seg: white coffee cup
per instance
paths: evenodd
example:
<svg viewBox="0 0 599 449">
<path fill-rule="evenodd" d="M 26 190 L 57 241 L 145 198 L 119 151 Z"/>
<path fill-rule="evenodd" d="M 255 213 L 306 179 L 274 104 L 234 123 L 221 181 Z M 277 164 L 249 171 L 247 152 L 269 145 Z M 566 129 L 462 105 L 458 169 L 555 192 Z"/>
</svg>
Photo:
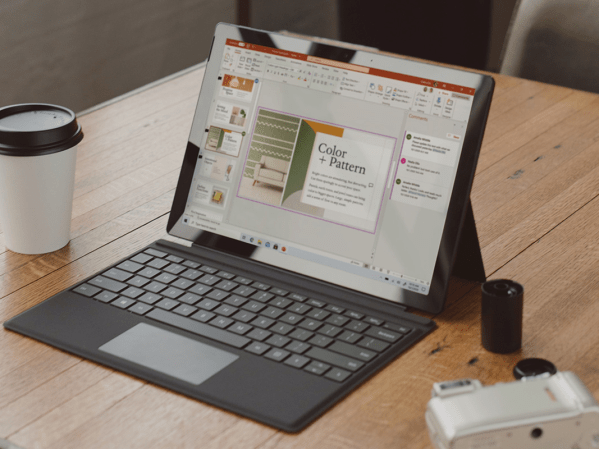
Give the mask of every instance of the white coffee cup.
<svg viewBox="0 0 599 449">
<path fill-rule="evenodd" d="M 0 108 L 0 223 L 7 249 L 21 254 L 42 254 L 60 249 L 69 243 L 77 144 L 83 139 L 83 133 L 74 113 L 69 109 L 59 106 L 44 104 L 22 104 Z"/>
</svg>

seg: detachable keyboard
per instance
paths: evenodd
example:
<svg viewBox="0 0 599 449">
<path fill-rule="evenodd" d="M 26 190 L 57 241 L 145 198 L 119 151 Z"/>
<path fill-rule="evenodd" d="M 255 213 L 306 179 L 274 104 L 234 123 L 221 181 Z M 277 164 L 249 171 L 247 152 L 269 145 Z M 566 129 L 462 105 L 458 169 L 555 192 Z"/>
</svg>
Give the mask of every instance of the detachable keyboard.
<svg viewBox="0 0 599 449">
<path fill-rule="evenodd" d="M 215 266 L 205 264 L 152 248 L 148 248 L 72 289 L 76 293 L 120 309 L 125 313 L 133 313 L 222 343 L 288 366 L 339 382 L 344 382 L 414 330 L 409 324 L 368 315 L 243 276 Z"/>
</svg>

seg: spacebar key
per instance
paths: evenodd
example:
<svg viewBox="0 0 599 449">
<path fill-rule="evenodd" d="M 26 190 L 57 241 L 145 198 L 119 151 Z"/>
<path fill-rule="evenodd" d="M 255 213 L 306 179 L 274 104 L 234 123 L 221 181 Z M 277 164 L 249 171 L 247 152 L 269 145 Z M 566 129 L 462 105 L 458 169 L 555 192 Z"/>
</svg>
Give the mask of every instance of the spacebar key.
<svg viewBox="0 0 599 449">
<path fill-rule="evenodd" d="M 307 352 L 302 355 L 313 358 L 326 363 L 352 371 L 356 371 L 364 365 L 364 363 L 348 357 L 338 354 L 334 353 L 330 351 L 315 347 L 314 347 Z"/>
<path fill-rule="evenodd" d="M 144 316 L 166 324 L 185 330 L 204 337 L 212 339 L 237 348 L 242 348 L 252 340 L 221 329 L 169 312 L 157 309 L 155 309 Z"/>
</svg>

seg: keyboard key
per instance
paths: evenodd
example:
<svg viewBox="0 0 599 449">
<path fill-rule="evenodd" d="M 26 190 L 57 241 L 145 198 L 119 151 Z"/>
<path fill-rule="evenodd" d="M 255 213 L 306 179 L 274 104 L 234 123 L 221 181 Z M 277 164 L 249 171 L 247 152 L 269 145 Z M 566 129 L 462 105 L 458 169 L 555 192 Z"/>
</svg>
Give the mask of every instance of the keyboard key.
<svg viewBox="0 0 599 449">
<path fill-rule="evenodd" d="M 269 303 L 270 304 L 276 307 L 283 309 L 287 307 L 294 302 L 286 298 L 278 297 L 273 298 Z"/>
<path fill-rule="evenodd" d="M 203 295 L 207 293 L 212 290 L 212 288 L 208 286 L 201 284 L 196 284 L 192 287 L 188 290 L 188 291 L 198 295 Z"/>
<path fill-rule="evenodd" d="M 366 349 L 355 346 L 339 341 L 335 341 L 328 349 L 332 351 L 346 355 L 359 360 L 368 361 L 372 360 L 376 355 L 375 351 L 370 351 Z"/>
<path fill-rule="evenodd" d="M 166 310 L 171 310 L 176 307 L 180 304 L 179 302 L 171 299 L 165 298 L 155 304 L 156 307 L 159 307 Z"/>
<path fill-rule="evenodd" d="M 197 308 L 190 305 L 184 304 L 180 304 L 178 307 L 173 310 L 173 312 L 183 316 L 188 316 L 198 311 L 198 309 Z"/>
<path fill-rule="evenodd" d="M 251 332 L 246 335 L 247 337 L 252 339 L 255 340 L 262 341 L 272 335 L 272 332 L 262 329 L 253 329 Z"/>
<path fill-rule="evenodd" d="M 154 293 L 159 293 L 166 288 L 167 288 L 167 285 L 157 282 L 153 281 L 149 284 L 148 284 L 143 287 L 144 289 Z"/>
<path fill-rule="evenodd" d="M 179 275 L 182 277 L 193 281 L 203 275 L 203 273 L 197 270 L 193 269 L 189 269 Z"/>
<path fill-rule="evenodd" d="M 318 332 L 327 336 L 331 337 L 335 337 L 340 333 L 344 330 L 343 329 L 339 327 L 328 324 L 325 324 L 323 327 L 318 330 Z"/>
<path fill-rule="evenodd" d="M 145 293 L 145 291 L 136 287 L 130 287 L 120 293 L 123 295 L 134 299 L 141 295 Z"/>
<path fill-rule="evenodd" d="M 250 298 L 264 303 L 268 301 L 274 297 L 274 295 L 270 293 L 261 291 L 259 291 L 252 295 Z"/>
<path fill-rule="evenodd" d="M 393 323 L 392 323 L 387 322 L 384 326 L 384 327 L 394 331 L 401 332 L 399 333 L 405 334 L 409 333 L 412 329 L 408 327 Z"/>
<path fill-rule="evenodd" d="M 207 322 L 214 318 L 216 315 L 213 313 L 208 311 L 202 310 L 200 310 L 191 316 L 192 319 L 203 322 Z"/>
<path fill-rule="evenodd" d="M 328 372 L 325 376 L 325 377 L 338 382 L 342 382 L 349 377 L 351 373 L 342 369 L 334 368 Z"/>
<path fill-rule="evenodd" d="M 219 290 L 214 289 L 214 290 L 205 295 L 206 297 L 220 301 L 225 299 L 225 298 L 229 296 L 229 293 Z"/>
<path fill-rule="evenodd" d="M 303 317 L 300 315 L 295 314 L 287 312 L 284 316 L 280 318 L 280 321 L 291 324 L 296 324 L 301 321 Z"/>
<path fill-rule="evenodd" d="M 102 302 L 106 303 L 110 302 L 115 299 L 118 295 L 112 292 L 106 291 L 102 291 L 101 293 L 93 297 L 96 299 Z M 95 288 L 97 287 L 92 287 Z"/>
<path fill-rule="evenodd" d="M 221 305 L 220 304 L 220 303 L 216 301 L 211 299 L 205 298 L 200 302 L 196 305 L 202 309 L 211 311 L 212 310 Z"/>
<path fill-rule="evenodd" d="M 128 298 L 120 297 L 114 301 L 110 304 L 120 308 L 125 309 L 136 303 L 136 301 L 132 299 Z"/>
<path fill-rule="evenodd" d="M 366 323 L 377 326 L 381 326 L 386 322 L 383 320 L 378 318 L 372 317 L 365 317 L 364 320 Z"/>
<path fill-rule="evenodd" d="M 256 291 L 254 288 L 247 286 L 244 285 L 239 287 L 232 292 L 243 297 L 248 297 Z"/>
<path fill-rule="evenodd" d="M 307 304 L 314 307 L 322 308 L 326 306 L 326 304 L 325 302 L 314 299 L 310 299 L 306 301 L 306 305 Z"/>
<path fill-rule="evenodd" d="M 284 313 L 284 311 L 275 307 L 269 306 L 261 312 L 261 314 L 270 318 L 275 319 L 276 319 Z"/>
<path fill-rule="evenodd" d="M 203 284 L 212 286 L 220 281 L 220 278 L 217 277 L 213 275 L 208 274 L 203 276 L 203 277 L 199 279 L 199 282 L 203 283 Z"/>
<path fill-rule="evenodd" d="M 236 307 L 240 307 L 248 301 L 247 299 L 236 295 L 234 295 L 229 297 L 223 302 L 225 303 Z"/>
<path fill-rule="evenodd" d="M 177 280 L 171 283 L 171 286 L 185 290 L 194 284 L 191 280 L 179 278 Z"/>
<path fill-rule="evenodd" d="M 392 343 L 400 339 L 403 335 L 384 328 L 372 327 L 366 331 L 366 335 Z"/>
<path fill-rule="evenodd" d="M 251 322 L 252 325 L 260 328 L 265 329 L 269 328 L 271 325 L 275 323 L 275 321 L 267 317 L 259 316 Z"/>
<path fill-rule="evenodd" d="M 373 338 L 369 337 L 365 337 L 357 343 L 358 345 L 365 348 L 375 350 L 373 351 L 381 352 L 388 348 L 389 344 Z"/>
<path fill-rule="evenodd" d="M 244 310 L 240 310 L 240 311 L 236 313 L 233 317 L 235 319 L 246 323 L 254 319 L 257 315 L 251 312 Z"/>
<path fill-rule="evenodd" d="M 190 268 L 195 269 L 199 268 L 202 265 L 198 263 L 193 261 L 187 260 L 182 263 L 182 265 L 183 265 Z"/>
<path fill-rule="evenodd" d="M 270 289 L 271 287 L 270 285 L 266 284 L 257 281 L 252 284 L 251 283 L 252 287 L 265 291 Z"/>
<path fill-rule="evenodd" d="M 208 323 L 219 328 L 223 329 L 231 325 L 231 324 L 235 321 L 231 319 L 226 317 L 220 317 L 218 316 Z"/>
<path fill-rule="evenodd" d="M 335 314 L 328 318 L 326 320 L 327 323 L 337 326 L 342 326 L 348 322 L 350 321 L 349 318 L 344 317 L 340 315 Z"/>
<path fill-rule="evenodd" d="M 314 333 L 304 329 L 295 329 L 290 335 L 289 333 L 289 337 L 300 341 L 305 341 L 312 337 Z"/>
<path fill-rule="evenodd" d="M 359 340 L 361 336 L 361 334 L 350 331 L 345 331 L 337 338 L 339 339 L 347 342 L 352 344 Z"/>
<path fill-rule="evenodd" d="M 160 282 L 166 284 L 168 284 L 172 282 L 178 278 L 174 275 L 169 273 L 161 273 L 160 275 L 154 278 L 155 281 Z"/>
<path fill-rule="evenodd" d="M 315 331 L 323 325 L 324 324 L 320 321 L 309 318 L 308 318 L 304 320 L 298 325 L 300 327 L 311 331 Z"/>
<path fill-rule="evenodd" d="M 233 282 L 229 280 L 224 280 L 226 281 L 222 281 L 218 284 L 215 287 L 228 292 L 239 286 L 240 285 L 235 282 Z"/>
<path fill-rule="evenodd" d="M 103 276 L 119 281 L 124 282 L 133 276 L 131 273 L 115 268 L 112 268 L 103 273 Z"/>
<path fill-rule="evenodd" d="M 279 347 L 279 348 L 283 347 L 292 341 L 290 338 L 284 336 L 278 335 L 273 335 L 265 342 L 273 346 Z"/>
<path fill-rule="evenodd" d="M 173 263 L 163 269 L 165 271 L 172 274 L 177 275 L 183 272 L 184 271 L 186 271 L 186 267 L 183 266 L 175 263 Z"/>
<path fill-rule="evenodd" d="M 291 332 L 294 328 L 294 327 L 288 324 L 284 323 L 276 323 L 275 325 L 270 328 L 270 330 L 275 332 L 279 334 L 286 335 Z"/>
<path fill-rule="evenodd" d="M 289 352 L 281 349 L 276 349 L 272 348 L 268 353 L 266 353 L 264 357 L 279 362 L 285 360 L 290 354 Z"/>
<path fill-rule="evenodd" d="M 152 278 L 157 275 L 161 273 L 162 272 L 158 270 L 150 267 L 146 267 L 141 271 L 137 274 L 146 278 Z"/>
<path fill-rule="evenodd" d="M 294 340 L 284 348 L 288 350 L 295 353 L 302 354 L 308 350 L 308 349 L 312 346 L 304 342 L 296 341 Z"/>
<path fill-rule="evenodd" d="M 349 311 L 349 310 L 345 312 L 345 315 L 352 318 L 357 320 L 361 320 L 364 316 L 363 314 L 353 311 Z"/>
<path fill-rule="evenodd" d="M 311 309 L 311 307 L 305 304 L 301 303 L 295 303 L 287 309 L 290 310 L 288 311 L 295 313 L 303 315 Z"/>
<path fill-rule="evenodd" d="M 178 264 L 184 261 L 184 259 L 180 257 L 174 255 L 170 255 L 166 257 L 167 258 L 165 259 Z"/>
<path fill-rule="evenodd" d="M 258 342 L 253 342 L 245 348 L 246 351 L 259 355 L 261 355 L 270 349 L 270 346 L 264 343 Z"/>
<path fill-rule="evenodd" d="M 149 254 L 155 257 L 162 258 L 163 258 L 168 255 L 167 253 L 160 251 L 157 250 L 152 248 L 148 248 L 143 252 Z"/>
<path fill-rule="evenodd" d="M 147 254 L 141 253 L 140 253 L 130 259 L 129 262 L 131 262 L 140 264 L 144 264 L 153 258 L 153 256 Z M 122 269 L 127 269 L 125 268 L 124 268 Z M 126 271 L 131 271 L 129 270 L 128 270 Z"/>
<path fill-rule="evenodd" d="M 173 313 L 158 309 L 154 309 L 145 316 L 164 323 L 169 324 L 207 338 L 238 348 L 242 348 L 251 342 L 248 338 L 236 334 L 187 317 L 183 317 Z"/>
<path fill-rule="evenodd" d="M 314 374 L 321 375 L 327 371 L 330 367 L 331 366 L 322 362 L 314 361 L 312 361 L 309 365 L 304 368 L 304 370 Z"/>
<path fill-rule="evenodd" d="M 158 300 L 162 299 L 162 296 L 149 292 L 148 292 L 138 298 L 137 299 L 151 305 L 158 301 Z"/>
<path fill-rule="evenodd" d="M 219 270 L 213 267 L 212 267 L 205 265 L 200 268 L 201 272 L 202 271 L 209 274 L 214 274 L 218 272 Z"/>
<path fill-rule="evenodd" d="M 229 330 L 238 334 L 243 335 L 250 331 L 252 328 L 252 326 L 246 323 L 239 322 L 235 322 L 228 330 Z"/>
<path fill-rule="evenodd" d="M 271 288 L 270 292 L 276 295 L 282 296 L 286 296 L 289 292 L 285 290 L 278 288 L 274 287 L 272 288 Z"/>
<path fill-rule="evenodd" d="M 362 367 L 364 363 L 349 357 L 329 351 L 329 350 L 316 347 L 312 347 L 305 355 L 323 362 L 351 371 L 356 371 Z"/>
<path fill-rule="evenodd" d="M 161 259 L 154 259 L 147 263 L 147 266 L 157 269 L 161 269 L 170 264 L 169 263 L 169 262 L 165 260 Z"/>
<path fill-rule="evenodd" d="M 307 299 L 307 297 L 296 293 L 292 293 L 287 297 L 289 298 L 296 301 L 303 302 Z"/>
<path fill-rule="evenodd" d="M 299 355 L 291 355 L 290 357 L 286 359 L 284 363 L 287 365 L 300 369 L 302 368 L 311 361 L 309 358 Z"/>
<path fill-rule="evenodd" d="M 265 305 L 254 301 L 251 301 L 242 306 L 242 310 L 243 309 L 250 311 L 254 313 L 258 313 L 266 307 Z"/>
<path fill-rule="evenodd" d="M 139 302 L 136 303 L 136 304 L 129 308 L 129 311 L 131 311 L 139 315 L 143 315 L 147 313 L 149 311 L 153 309 L 153 307 L 147 304 Z"/>
<path fill-rule="evenodd" d="M 88 281 L 88 284 L 117 293 L 118 293 L 128 287 L 128 285 L 123 283 L 106 278 L 102 276 L 98 276 Z"/>
<path fill-rule="evenodd" d="M 356 332 L 360 332 L 360 333 L 370 327 L 370 325 L 364 322 L 353 320 L 351 322 L 345 325 L 345 328 Z"/>
<path fill-rule="evenodd" d="M 84 283 L 72 290 L 75 292 L 83 295 L 88 297 L 92 297 L 102 291 L 102 289 L 101 288 L 90 285 Z"/>
<path fill-rule="evenodd" d="M 321 347 L 326 347 L 333 342 L 333 339 L 329 337 L 322 335 L 317 335 L 310 339 L 309 342 L 310 344 Z"/>
<path fill-rule="evenodd" d="M 201 298 L 200 296 L 190 293 L 186 293 L 186 294 L 178 298 L 179 301 L 187 304 L 192 305 L 196 304 Z"/>
<path fill-rule="evenodd" d="M 232 315 L 238 311 L 239 310 L 235 307 L 229 305 L 223 304 L 215 310 L 214 311 L 215 313 L 228 317 Z"/>
<path fill-rule="evenodd" d="M 345 309 L 341 307 L 329 304 L 324 308 L 327 310 L 333 312 L 337 314 L 341 314 L 344 313 Z"/>
<path fill-rule="evenodd" d="M 220 272 L 216 273 L 218 276 L 224 279 L 231 280 L 235 278 L 235 275 L 231 273 L 224 271 L 218 271 Z"/>
<path fill-rule="evenodd" d="M 145 285 L 150 282 L 150 280 L 144 277 L 140 276 L 135 276 L 127 281 L 128 284 L 137 287 L 142 287 Z"/>
<path fill-rule="evenodd" d="M 323 320 L 327 318 L 331 313 L 323 309 L 313 309 L 307 313 L 306 316 L 312 318 L 319 320 Z"/>
<path fill-rule="evenodd" d="M 252 280 L 241 276 L 238 276 L 234 278 L 234 281 L 244 285 L 249 285 L 253 283 L 253 281 Z"/>
</svg>

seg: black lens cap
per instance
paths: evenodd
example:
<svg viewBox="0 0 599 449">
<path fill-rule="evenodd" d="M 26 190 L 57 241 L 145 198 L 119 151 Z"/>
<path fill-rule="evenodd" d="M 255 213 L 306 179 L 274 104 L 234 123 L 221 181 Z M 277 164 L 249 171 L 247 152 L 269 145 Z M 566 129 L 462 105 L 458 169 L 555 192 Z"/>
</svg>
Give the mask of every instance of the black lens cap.
<svg viewBox="0 0 599 449">
<path fill-rule="evenodd" d="M 541 375 L 547 373 L 551 375 L 557 374 L 557 369 L 554 364 L 546 360 L 538 358 L 527 358 L 529 359 L 524 359 L 517 363 L 513 370 L 513 374 L 516 379 L 519 380 L 524 377 L 532 377 Z"/>
</svg>

